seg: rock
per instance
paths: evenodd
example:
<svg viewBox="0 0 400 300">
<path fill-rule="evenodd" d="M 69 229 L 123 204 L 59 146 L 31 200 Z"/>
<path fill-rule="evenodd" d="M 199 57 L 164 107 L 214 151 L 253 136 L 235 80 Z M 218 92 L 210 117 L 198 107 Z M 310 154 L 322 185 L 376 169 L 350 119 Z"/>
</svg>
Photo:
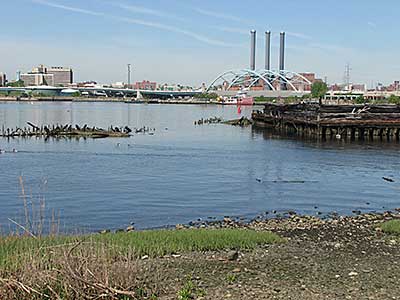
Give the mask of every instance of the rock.
<svg viewBox="0 0 400 300">
<path fill-rule="evenodd" d="M 107 229 L 108 230 L 102 230 L 98 233 L 103 234 L 107 234 L 111 232 L 111 231 Z"/>
<path fill-rule="evenodd" d="M 349 273 L 349 274 L 347 275 L 351 277 L 358 276 L 358 273 L 353 271 Z"/>
<path fill-rule="evenodd" d="M 127 232 L 131 232 L 135 230 L 136 229 L 132 226 L 128 226 L 126 229 Z"/>
<path fill-rule="evenodd" d="M 338 243 L 335 243 L 334 246 L 335 249 L 339 249 L 342 248 L 342 244 Z"/>
<path fill-rule="evenodd" d="M 224 217 L 223 222 L 226 223 L 232 223 L 232 219 L 228 217 Z"/>
<path fill-rule="evenodd" d="M 236 268 L 231 272 L 236 273 L 240 273 L 241 271 L 241 269 L 240 268 Z"/>
<path fill-rule="evenodd" d="M 178 224 L 174 227 L 178 230 L 180 230 L 185 229 L 184 225 L 180 224 Z"/>
<path fill-rule="evenodd" d="M 227 259 L 230 261 L 234 261 L 238 259 L 239 258 L 239 254 L 238 251 L 232 251 L 227 254 Z"/>
<path fill-rule="evenodd" d="M 150 258 L 149 257 L 148 255 L 145 255 L 141 257 L 142 260 L 146 260 Z"/>
</svg>

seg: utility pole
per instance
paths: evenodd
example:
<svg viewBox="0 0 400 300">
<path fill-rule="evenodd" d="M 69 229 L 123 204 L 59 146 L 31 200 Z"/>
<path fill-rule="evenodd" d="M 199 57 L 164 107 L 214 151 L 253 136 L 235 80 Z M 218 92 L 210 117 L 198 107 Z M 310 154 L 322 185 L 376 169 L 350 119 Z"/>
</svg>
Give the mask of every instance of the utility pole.
<svg viewBox="0 0 400 300">
<path fill-rule="evenodd" d="M 128 69 L 128 89 L 130 87 L 131 83 L 131 64 L 129 64 L 127 65 Z"/>
<path fill-rule="evenodd" d="M 350 65 L 348 62 L 345 67 L 345 84 L 348 89 L 350 89 L 350 72 L 351 70 Z"/>
</svg>

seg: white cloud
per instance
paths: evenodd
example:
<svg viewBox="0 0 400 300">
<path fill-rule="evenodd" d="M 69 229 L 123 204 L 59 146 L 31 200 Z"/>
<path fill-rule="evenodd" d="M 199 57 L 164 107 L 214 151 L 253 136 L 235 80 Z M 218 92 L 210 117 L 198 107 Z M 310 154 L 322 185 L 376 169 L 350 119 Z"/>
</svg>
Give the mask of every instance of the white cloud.
<svg viewBox="0 0 400 300">
<path fill-rule="evenodd" d="M 116 20 L 128 23 L 140 25 L 158 29 L 177 33 L 188 36 L 197 40 L 211 45 L 227 47 L 237 47 L 237 44 L 232 44 L 224 42 L 220 40 L 213 39 L 179 27 L 167 25 L 165 24 L 147 21 L 138 19 L 110 16 L 108 16 Z"/>
<path fill-rule="evenodd" d="M 368 20 L 367 25 L 372 28 L 377 28 L 377 24 L 371 21 L 369 21 Z"/>
<path fill-rule="evenodd" d="M 314 39 L 310 36 L 303 33 L 293 32 L 288 31 L 285 33 L 289 36 L 290 36 L 300 39 L 307 40 L 311 40 Z"/>
<path fill-rule="evenodd" d="M 104 16 L 104 14 L 99 12 L 89 10 L 73 7 L 55 3 L 46 1 L 44 0 L 31 0 L 35 3 L 48 6 L 51 7 L 61 9 L 78 13 L 96 16 Z"/>
<path fill-rule="evenodd" d="M 241 28 L 225 27 L 214 27 L 221 31 L 225 32 L 234 33 L 245 35 L 249 35 L 250 31 L 251 30 L 239 29 Z"/>
<path fill-rule="evenodd" d="M 244 22 L 244 20 L 240 18 L 235 16 L 217 12 L 213 11 L 206 10 L 199 8 L 195 8 L 195 11 L 203 15 L 221 19 L 233 21 L 238 22 Z"/>
<path fill-rule="evenodd" d="M 185 21 L 184 19 L 178 17 L 165 12 L 148 8 L 139 6 L 128 5 L 119 3 L 110 3 L 117 6 L 122 9 L 126 10 L 130 12 L 142 14 L 150 15 L 158 17 L 174 19 L 174 20 Z"/>
<path fill-rule="evenodd" d="M 306 45 L 306 47 L 319 49 L 324 51 L 340 53 L 343 55 L 344 54 L 348 54 L 353 53 L 355 52 L 353 48 L 336 45 L 327 44 L 315 43 L 309 43 L 311 44 Z"/>
<path fill-rule="evenodd" d="M 41 0 L 31 0 L 35 3 L 69 11 L 72 11 L 77 13 L 86 14 L 97 16 L 104 17 L 127 23 L 139 25 L 158 29 L 162 30 L 176 33 L 184 35 L 207 44 L 215 46 L 230 47 L 236 47 L 239 45 L 224 42 L 220 40 L 214 39 L 208 37 L 186 29 L 161 23 L 153 22 L 145 20 L 108 15 L 100 12 L 91 11 L 84 9 L 68 6 L 62 5 L 52 2 Z"/>
</svg>

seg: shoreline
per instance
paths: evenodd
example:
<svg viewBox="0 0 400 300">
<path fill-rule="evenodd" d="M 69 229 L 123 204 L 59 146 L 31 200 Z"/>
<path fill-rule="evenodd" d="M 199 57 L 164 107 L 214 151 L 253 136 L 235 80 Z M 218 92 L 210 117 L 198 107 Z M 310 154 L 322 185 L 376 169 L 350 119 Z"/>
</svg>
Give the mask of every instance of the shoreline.
<svg viewBox="0 0 400 300">
<path fill-rule="evenodd" d="M 39 103 L 42 102 L 65 102 L 88 103 L 115 103 L 138 104 L 159 104 L 194 105 L 208 105 L 229 106 L 233 105 L 229 105 L 223 104 L 214 100 L 202 100 L 198 99 L 186 100 L 169 100 L 153 99 L 133 101 L 125 99 L 117 98 L 82 98 L 60 97 L 34 97 L 30 98 L 10 97 L 0 97 L 0 102 L 22 102 L 20 103 L 35 102 Z M 261 106 L 271 102 L 257 102 L 252 106 L 248 107 Z"/>
<path fill-rule="evenodd" d="M 29 256 L 19 264 L 13 261 L 19 268 L 0 270 L 0 295 L 5 300 L 30 299 L 34 293 L 37 299 L 46 299 L 63 294 L 62 299 L 74 299 L 79 296 L 95 297 L 109 292 L 107 299 L 125 296 L 124 299 L 161 299 L 165 300 L 182 299 L 226 299 L 239 300 L 251 298 L 256 300 L 267 299 L 301 299 L 308 300 L 331 299 L 369 299 L 374 300 L 399 299 L 400 287 L 398 283 L 400 268 L 400 211 L 377 214 L 367 214 L 324 221 L 314 217 L 292 215 L 287 219 L 256 220 L 244 227 L 227 218 L 217 225 L 195 229 L 181 228 L 170 230 L 97 234 L 73 239 L 52 237 L 50 241 L 60 239 L 59 243 L 46 243 L 27 237 L 22 240 L 31 242 L 24 251 Z M 181 240 L 184 250 L 168 246 L 165 251 L 157 252 L 158 247 L 178 242 L 184 235 L 192 238 Z M 142 249 L 137 256 L 129 250 L 130 245 L 141 245 Z M 20 239 L 10 239 L 14 254 Z M 245 242 L 251 236 L 259 241 L 252 245 Z M 229 244 L 214 247 L 223 241 Z M 3 247 L 8 245 L 0 239 Z M 144 240 L 151 243 L 142 245 Z M 203 248 L 202 243 L 210 244 Z M 182 293 L 188 298 L 181 298 Z M 237 233 L 242 237 L 237 239 Z"/>
</svg>

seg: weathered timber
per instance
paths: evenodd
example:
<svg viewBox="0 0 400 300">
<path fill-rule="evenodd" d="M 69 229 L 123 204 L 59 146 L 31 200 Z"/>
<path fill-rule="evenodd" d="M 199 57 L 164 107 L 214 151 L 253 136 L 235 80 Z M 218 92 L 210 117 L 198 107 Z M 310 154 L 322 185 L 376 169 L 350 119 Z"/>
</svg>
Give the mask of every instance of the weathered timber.
<svg viewBox="0 0 400 300">
<path fill-rule="evenodd" d="M 399 140 L 400 132 L 400 105 L 336 105 L 320 106 L 316 104 L 301 104 L 287 105 L 267 104 L 263 111 L 254 111 L 252 115 L 255 126 L 262 127 L 269 127 L 282 132 L 311 136 L 321 137 L 325 138 L 330 136 L 339 139 L 351 138 L 352 139 L 373 139 L 377 137 Z"/>
<path fill-rule="evenodd" d="M 96 138 L 126 137 L 129 137 L 132 130 L 127 126 L 121 129 L 116 127 L 114 129 L 112 126 L 107 130 L 100 128 L 94 127 L 90 128 L 85 124 L 82 128 L 78 125 L 73 126 L 68 124 L 64 125 L 46 125 L 40 127 L 30 122 L 26 123 L 31 127 L 27 128 L 6 128 L 8 129 L 3 128 L 0 137 L 12 138 L 23 137 L 42 137 L 46 138 L 53 137 L 57 138 L 64 137 L 73 137 Z"/>
</svg>

